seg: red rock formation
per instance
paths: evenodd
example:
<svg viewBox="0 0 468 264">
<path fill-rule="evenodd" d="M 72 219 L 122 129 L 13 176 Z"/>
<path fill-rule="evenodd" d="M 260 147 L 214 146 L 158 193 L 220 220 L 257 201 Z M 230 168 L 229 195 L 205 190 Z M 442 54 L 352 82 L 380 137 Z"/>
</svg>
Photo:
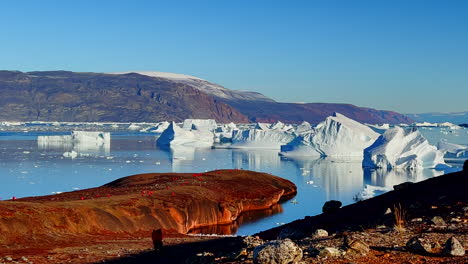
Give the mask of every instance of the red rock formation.
<svg viewBox="0 0 468 264">
<path fill-rule="evenodd" d="M 172 173 L 144 174 L 125 177 L 100 187 L 48 196 L 34 197 L 0 202 L 0 244 L 6 243 L 27 244 L 29 240 L 54 239 L 65 239 L 71 236 L 76 236 L 112 233 L 149 231 L 161 228 L 187 234 L 191 229 L 212 225 L 233 223 L 243 211 L 267 209 L 277 204 L 282 198 L 296 194 L 296 187 L 292 182 L 269 174 L 240 170 L 221 170 L 197 174 L 182 174 Z"/>
</svg>

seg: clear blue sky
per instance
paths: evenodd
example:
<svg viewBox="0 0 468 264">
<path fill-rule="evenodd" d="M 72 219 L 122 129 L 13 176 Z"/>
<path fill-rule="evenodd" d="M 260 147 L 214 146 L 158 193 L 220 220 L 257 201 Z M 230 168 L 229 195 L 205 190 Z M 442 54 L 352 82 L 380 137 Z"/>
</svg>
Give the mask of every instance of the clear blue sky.
<svg viewBox="0 0 468 264">
<path fill-rule="evenodd" d="M 292 102 L 338 102 L 402 112 L 468 111 L 468 1 L 292 1 L 202 1 L 130 1 L 81 0 L 77 1 L 2 0 L 0 4 L 0 69 L 28 71 L 39 70 L 63 70 L 105 72 L 140 70 L 150 70 L 190 74 L 218 83 L 230 89 L 258 91 L 279 101 Z"/>
</svg>

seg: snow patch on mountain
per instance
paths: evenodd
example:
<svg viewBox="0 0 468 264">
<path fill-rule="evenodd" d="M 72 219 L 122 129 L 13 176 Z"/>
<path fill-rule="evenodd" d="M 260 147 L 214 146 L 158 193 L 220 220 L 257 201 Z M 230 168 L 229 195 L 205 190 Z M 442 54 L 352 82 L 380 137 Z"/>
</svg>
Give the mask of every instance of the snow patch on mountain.
<svg viewBox="0 0 468 264">
<path fill-rule="evenodd" d="M 155 78 L 160 78 L 187 85 L 191 87 L 199 90 L 205 93 L 219 98 L 231 100 L 254 100 L 274 102 L 275 101 L 267 97 L 262 94 L 256 92 L 244 91 L 231 90 L 219 85 L 194 76 L 182 74 L 161 72 L 153 71 L 129 71 L 127 72 L 123 72 L 109 73 L 112 74 L 125 74 L 134 73 Z"/>
</svg>

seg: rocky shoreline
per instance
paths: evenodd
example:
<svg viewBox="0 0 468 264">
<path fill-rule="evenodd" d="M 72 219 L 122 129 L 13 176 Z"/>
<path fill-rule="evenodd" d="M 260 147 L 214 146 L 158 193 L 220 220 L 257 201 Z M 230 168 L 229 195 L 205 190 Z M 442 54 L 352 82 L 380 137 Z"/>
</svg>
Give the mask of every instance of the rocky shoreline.
<svg viewBox="0 0 468 264">
<path fill-rule="evenodd" d="M 322 214 L 300 220 L 247 237 L 215 236 L 198 236 L 166 233 L 163 240 L 164 248 L 158 253 L 152 250 L 152 241 L 147 233 L 138 233 L 117 236 L 109 235 L 106 241 L 97 239 L 86 244 L 63 247 L 35 257 L 25 256 L 28 261 L 36 263 L 201 263 L 395 263 L 467 263 L 468 259 L 464 252 L 468 242 L 468 194 L 465 189 L 468 184 L 468 173 L 464 171 L 436 177 L 417 183 L 406 183 L 395 186 L 394 190 L 376 197 L 343 207 L 329 210 Z M 2 261 L 7 262 L 25 263 L 18 253 Z"/>
<path fill-rule="evenodd" d="M 23 255 L 28 260 L 37 255 L 48 255 L 65 248 L 90 246 L 120 239 L 135 239 L 149 237 L 153 229 L 163 229 L 166 233 L 185 234 L 194 229 L 207 226 L 233 224 L 243 212 L 255 210 L 269 210 L 283 200 L 296 194 L 296 187 L 292 182 L 269 174 L 243 170 L 218 170 L 204 173 L 164 173 L 142 174 L 122 178 L 100 187 L 54 195 L 17 199 L 0 202 L 0 256 L 5 255 L 7 259 L 20 260 Z M 34 263 L 63 263 L 58 261 L 36 259 Z"/>
<path fill-rule="evenodd" d="M 466 188 L 468 181 L 468 173 L 465 171 L 441 176 L 418 183 L 406 183 L 395 186 L 395 190 L 388 193 L 316 216 L 310 217 L 247 237 L 234 237 L 211 239 L 204 241 L 194 241 L 190 243 L 168 244 L 162 253 L 156 254 L 150 250 L 105 262 L 109 263 L 147 263 L 153 261 L 159 263 L 344 263 L 467 263 L 468 259 L 464 252 L 468 242 L 468 195 Z"/>
</svg>

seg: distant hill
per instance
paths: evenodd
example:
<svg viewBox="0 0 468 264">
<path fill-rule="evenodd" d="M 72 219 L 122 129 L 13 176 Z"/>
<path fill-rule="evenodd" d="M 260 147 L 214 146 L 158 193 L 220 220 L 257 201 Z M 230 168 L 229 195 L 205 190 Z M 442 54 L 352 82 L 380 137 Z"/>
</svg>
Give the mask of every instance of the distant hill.
<svg viewBox="0 0 468 264">
<path fill-rule="evenodd" d="M 463 112 L 441 113 L 433 113 L 411 114 L 407 114 L 407 116 L 413 119 L 418 122 L 424 122 L 439 123 L 448 122 L 456 124 L 467 124 L 468 122 L 468 111 Z"/>
<path fill-rule="evenodd" d="M 359 107 L 347 104 L 336 104 L 316 103 L 302 104 L 277 102 L 259 93 L 244 91 L 235 91 L 196 77 L 178 74 L 157 72 L 97 73 L 83 73 L 63 71 L 50 71 L 38 72 L 0 71 L 0 120 L 17 121 L 70 121 L 81 122 L 90 121 L 152 122 L 164 120 L 180 121 L 187 118 L 213 118 L 220 122 L 250 122 L 254 121 L 271 122 L 278 120 L 289 123 L 298 123 L 304 121 L 318 123 L 334 112 L 339 112 L 357 121 L 371 123 L 411 123 L 413 120 L 399 113 Z"/>
</svg>

